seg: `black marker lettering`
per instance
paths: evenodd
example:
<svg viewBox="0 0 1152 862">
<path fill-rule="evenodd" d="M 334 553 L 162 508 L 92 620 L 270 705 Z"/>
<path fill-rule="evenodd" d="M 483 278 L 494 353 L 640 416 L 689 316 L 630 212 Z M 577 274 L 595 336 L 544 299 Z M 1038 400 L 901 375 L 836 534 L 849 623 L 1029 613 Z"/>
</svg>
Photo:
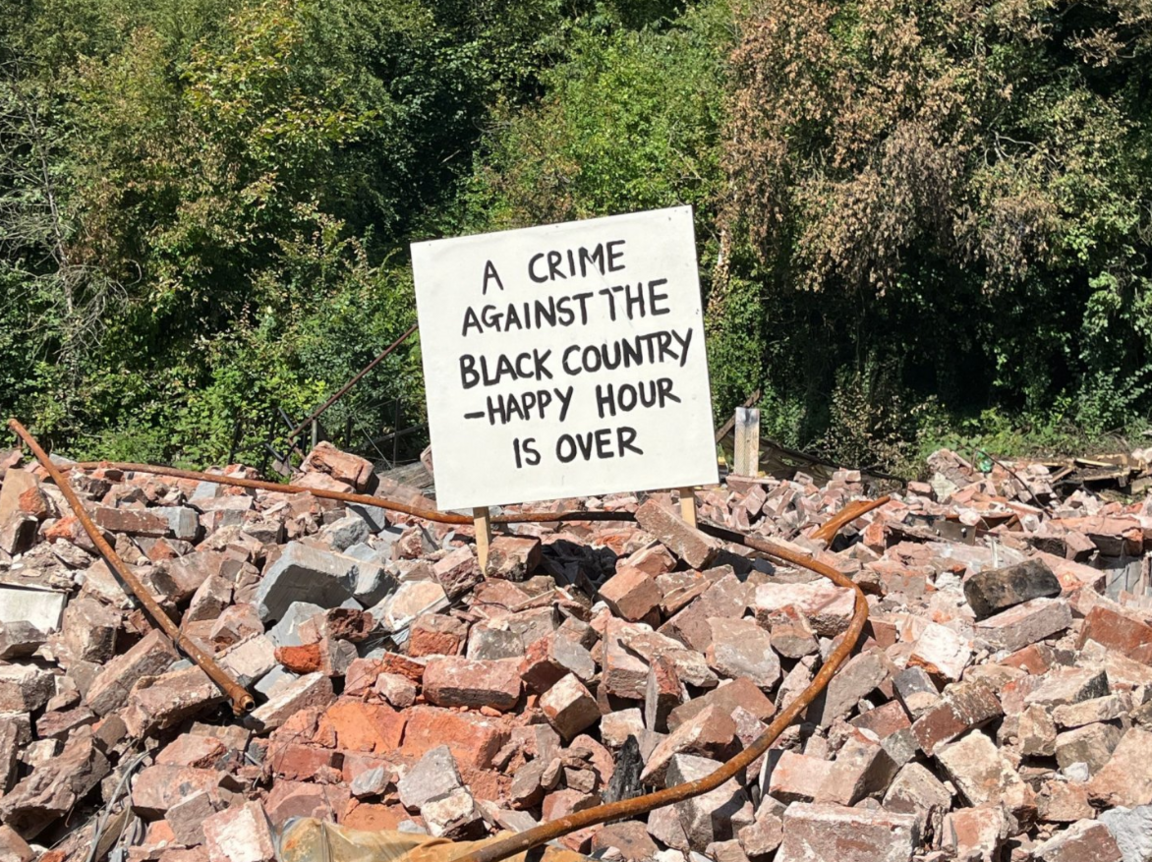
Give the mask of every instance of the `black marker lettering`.
<svg viewBox="0 0 1152 862">
<path fill-rule="evenodd" d="M 475 358 L 469 354 L 465 354 L 459 357 L 462 385 L 464 389 L 469 389 L 477 385 L 480 380 L 480 376 L 475 370 Z"/>
<path fill-rule="evenodd" d="M 545 257 L 544 253 L 538 253 L 531 258 L 528 265 L 528 273 L 531 280 L 536 283 L 543 283 L 548 280 L 547 276 L 537 276 L 534 269 L 536 261 L 537 261 Z"/>
<path fill-rule="evenodd" d="M 666 279 L 661 278 L 648 282 L 650 315 L 656 316 L 670 313 L 670 309 L 666 307 L 657 309 L 657 302 L 668 298 L 668 294 L 655 293 L 655 287 L 668 283 Z"/>
<path fill-rule="evenodd" d="M 494 279 L 497 286 L 502 292 L 504 287 L 498 273 L 491 260 L 487 260 L 484 269 L 482 291 L 483 295 L 487 294 L 489 281 Z"/>
<path fill-rule="evenodd" d="M 625 243 L 624 239 L 607 242 L 607 259 L 609 271 L 617 271 L 625 269 L 625 265 L 622 263 L 617 267 L 614 262 L 623 255 L 623 249 L 622 247 Z M 615 250 L 614 246 L 621 246 L 619 250 Z"/>
</svg>

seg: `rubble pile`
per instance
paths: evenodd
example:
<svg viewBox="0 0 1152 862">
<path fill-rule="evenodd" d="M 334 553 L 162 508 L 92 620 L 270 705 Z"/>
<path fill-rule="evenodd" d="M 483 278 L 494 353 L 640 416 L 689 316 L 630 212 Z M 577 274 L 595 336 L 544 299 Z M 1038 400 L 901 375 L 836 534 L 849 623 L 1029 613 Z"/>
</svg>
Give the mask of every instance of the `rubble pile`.
<svg viewBox="0 0 1152 862">
<path fill-rule="evenodd" d="M 750 743 L 812 680 L 853 616 L 853 593 L 802 569 L 770 563 L 685 524 L 670 493 L 555 501 L 546 508 L 634 513 L 635 520 L 512 525 L 493 539 L 487 575 L 478 567 L 472 530 L 326 499 L 105 469 L 71 471 L 70 481 L 119 553 L 171 616 L 258 699 L 253 713 L 235 718 L 219 689 L 151 624 L 93 547 L 56 488 L 12 451 L 0 463 L 0 860 L 96 860 L 119 848 L 130 862 L 262 862 L 273 859 L 276 829 L 295 816 L 326 817 L 354 828 L 421 831 L 454 839 L 478 838 L 702 777 Z M 907 862 L 914 860 L 1152 861 L 1152 616 L 1141 593 L 1152 506 L 1105 501 L 1083 491 L 1057 500 L 1041 464 L 981 472 L 946 450 L 930 460 L 931 476 L 845 528 L 829 548 L 807 536 L 865 490 L 857 473 L 841 470 L 822 488 L 802 474 L 789 481 L 730 477 L 725 486 L 697 492 L 700 517 L 807 552 L 853 579 L 869 597 L 870 621 L 852 656 L 814 703 L 743 776 L 703 795 L 636 819 L 588 828 L 562 839 L 570 849 L 623 862 Z M 315 488 L 363 492 L 433 509 L 420 492 L 372 474 L 370 463 L 322 444 L 306 459 L 297 482 Z"/>
</svg>

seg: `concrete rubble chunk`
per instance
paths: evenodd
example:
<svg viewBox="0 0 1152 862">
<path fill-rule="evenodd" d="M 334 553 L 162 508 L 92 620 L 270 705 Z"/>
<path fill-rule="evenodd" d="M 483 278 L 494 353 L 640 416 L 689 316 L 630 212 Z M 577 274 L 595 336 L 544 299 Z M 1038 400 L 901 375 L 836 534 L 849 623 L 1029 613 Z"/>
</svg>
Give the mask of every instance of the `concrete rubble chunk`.
<svg viewBox="0 0 1152 862">
<path fill-rule="evenodd" d="M 1152 858 L 1152 805 L 1145 805 L 1132 808 L 1119 806 L 1100 812 L 1097 819 L 1106 827 L 1118 846 L 1124 862 L 1150 862 Z"/>
<path fill-rule="evenodd" d="M 26 657 L 32 655 L 47 639 L 45 633 L 26 620 L 19 620 L 10 622 L 0 622 L 0 660 L 7 660 Z"/>
<path fill-rule="evenodd" d="M 479 838 L 487 834 L 487 827 L 482 813 L 471 793 L 463 787 L 455 790 L 446 796 L 427 802 L 421 809 L 421 814 L 432 836 L 464 841 Z"/>
<path fill-rule="evenodd" d="M 463 786 L 454 756 L 448 746 L 443 745 L 426 752 L 398 782 L 398 790 L 401 801 L 405 807 L 412 811 L 418 811 L 427 803 L 447 796 Z"/>
<path fill-rule="evenodd" d="M 29 712 L 40 708 L 46 703 L 55 691 L 53 675 L 48 671 L 31 664 L 0 664 L 0 712 Z"/>
<path fill-rule="evenodd" d="M 262 806 L 257 802 L 249 802 L 242 805 L 230 807 L 207 818 L 203 824 L 205 843 L 208 852 L 209 862 L 272 862 L 275 858 L 275 844 L 268 819 Z"/>
<path fill-rule="evenodd" d="M 253 600 L 260 618 L 266 622 L 280 620 L 293 603 L 300 602 L 316 604 L 323 608 L 337 607 L 352 597 L 355 591 L 359 572 L 357 560 L 296 542 L 286 546 L 278 559 L 267 569 L 258 587 Z"/>
<path fill-rule="evenodd" d="M 964 581 L 964 596 L 979 620 L 1035 598 L 1060 596 L 1061 592 L 1060 582 L 1046 563 L 1039 559 L 1028 559 L 1018 564 L 976 573 Z"/>
</svg>

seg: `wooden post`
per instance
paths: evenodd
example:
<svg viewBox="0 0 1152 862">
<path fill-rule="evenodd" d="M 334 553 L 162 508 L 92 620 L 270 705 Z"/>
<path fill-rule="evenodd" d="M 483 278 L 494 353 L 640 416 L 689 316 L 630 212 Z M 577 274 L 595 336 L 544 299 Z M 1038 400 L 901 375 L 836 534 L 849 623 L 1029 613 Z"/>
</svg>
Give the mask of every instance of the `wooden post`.
<svg viewBox="0 0 1152 862">
<path fill-rule="evenodd" d="M 473 517 L 478 559 L 482 574 L 487 575 L 487 570 L 491 535 L 489 507 L 478 507 L 473 509 Z"/>
<path fill-rule="evenodd" d="M 733 472 L 739 475 L 756 477 L 759 473 L 759 444 L 760 416 L 758 408 L 741 408 L 735 410 L 735 435 Z"/>
<path fill-rule="evenodd" d="M 681 518 L 694 528 L 698 526 L 697 519 L 696 502 L 693 488 L 689 487 L 683 487 L 679 489 Z"/>
</svg>

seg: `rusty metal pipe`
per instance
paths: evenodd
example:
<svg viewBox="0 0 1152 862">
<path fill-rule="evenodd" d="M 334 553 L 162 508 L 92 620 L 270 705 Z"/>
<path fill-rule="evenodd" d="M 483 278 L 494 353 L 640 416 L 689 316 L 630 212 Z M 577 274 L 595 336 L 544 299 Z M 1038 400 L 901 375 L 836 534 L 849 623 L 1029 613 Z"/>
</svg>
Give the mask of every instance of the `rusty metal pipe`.
<svg viewBox="0 0 1152 862">
<path fill-rule="evenodd" d="M 280 493 L 309 493 L 316 497 L 354 504 L 372 506 L 435 522 L 464 525 L 473 525 L 472 517 L 429 509 L 421 508 L 375 496 L 342 492 L 194 471 L 162 466 L 122 462 L 82 462 L 66 465 L 67 469 L 114 469 L 129 472 L 138 472 L 196 481 L 201 481 Z M 490 523 L 501 524 L 530 522 L 585 521 L 627 521 L 634 520 L 629 513 L 607 512 L 532 512 L 492 516 Z"/>
<path fill-rule="evenodd" d="M 255 705 L 254 699 L 238 682 L 174 624 L 155 599 L 104 538 L 63 474 L 22 424 L 13 418 L 7 424 L 26 444 L 63 494 L 72 510 L 101 555 L 142 604 L 153 621 L 163 630 L 179 649 L 192 659 L 229 698 L 235 713 L 239 715 L 251 711 Z"/>
</svg>

